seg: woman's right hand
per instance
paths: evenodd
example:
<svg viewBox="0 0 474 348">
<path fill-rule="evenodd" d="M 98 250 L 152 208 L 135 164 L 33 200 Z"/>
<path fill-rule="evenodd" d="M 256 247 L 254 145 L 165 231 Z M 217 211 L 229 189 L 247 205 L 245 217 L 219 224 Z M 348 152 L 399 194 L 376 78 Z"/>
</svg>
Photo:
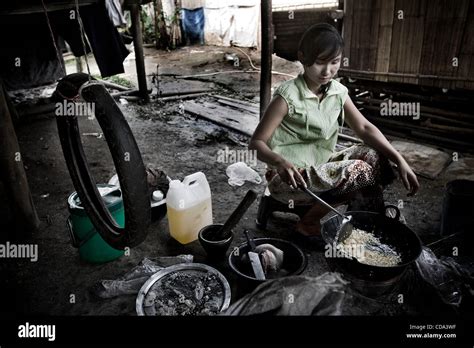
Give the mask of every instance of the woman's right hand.
<svg viewBox="0 0 474 348">
<path fill-rule="evenodd" d="M 284 159 L 277 165 L 276 169 L 282 181 L 289 185 L 293 188 L 298 188 L 298 183 L 306 188 L 307 186 L 303 177 L 298 170 L 292 163 Z"/>
<path fill-rule="evenodd" d="M 398 164 L 398 169 L 403 183 L 406 189 L 409 191 L 407 195 L 412 196 L 416 194 L 420 187 L 420 185 L 417 179 L 416 175 L 405 159 L 402 158 Z"/>
</svg>

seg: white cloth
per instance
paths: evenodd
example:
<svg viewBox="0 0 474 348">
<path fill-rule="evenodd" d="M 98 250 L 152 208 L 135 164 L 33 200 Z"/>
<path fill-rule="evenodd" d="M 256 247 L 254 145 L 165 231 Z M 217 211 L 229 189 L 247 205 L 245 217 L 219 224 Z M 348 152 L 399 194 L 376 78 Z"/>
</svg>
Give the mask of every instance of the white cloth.
<svg viewBox="0 0 474 348">
<path fill-rule="evenodd" d="M 128 24 L 127 23 L 123 15 L 123 13 L 121 5 L 119 0 L 105 0 L 105 4 L 109 17 L 116 28 L 117 27 L 124 27 Z"/>
</svg>

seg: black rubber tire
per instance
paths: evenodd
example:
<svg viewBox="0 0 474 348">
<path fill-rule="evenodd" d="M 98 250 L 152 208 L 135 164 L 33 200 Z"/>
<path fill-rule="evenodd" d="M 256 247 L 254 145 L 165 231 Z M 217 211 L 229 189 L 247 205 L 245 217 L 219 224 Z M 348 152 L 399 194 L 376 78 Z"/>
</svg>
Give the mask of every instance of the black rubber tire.
<svg viewBox="0 0 474 348">
<path fill-rule="evenodd" d="M 77 120 L 77 116 L 56 116 L 58 131 L 66 163 L 76 191 L 91 221 L 103 239 L 111 246 L 116 249 L 122 250 L 128 247 L 132 248 L 145 240 L 151 220 L 151 212 L 146 172 L 140 152 L 130 128 L 118 106 L 103 85 L 99 83 L 88 83 L 88 75 L 81 73 L 65 76 L 58 84 L 54 97 L 58 100 L 73 98 L 81 93 L 82 97 L 86 102 L 95 103 L 95 114 L 111 153 L 120 182 L 125 212 L 125 228 L 120 228 L 110 215 L 97 189 L 96 183 L 89 169 L 88 163 L 83 149 Z"/>
</svg>

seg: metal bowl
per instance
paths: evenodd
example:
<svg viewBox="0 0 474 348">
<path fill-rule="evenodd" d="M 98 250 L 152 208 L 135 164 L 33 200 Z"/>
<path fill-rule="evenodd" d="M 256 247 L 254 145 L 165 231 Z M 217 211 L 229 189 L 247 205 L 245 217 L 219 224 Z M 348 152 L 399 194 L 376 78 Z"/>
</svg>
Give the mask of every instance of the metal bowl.
<svg viewBox="0 0 474 348">
<path fill-rule="evenodd" d="M 272 238 L 255 238 L 254 241 L 257 246 L 263 244 L 270 244 L 283 251 L 284 253 L 284 258 L 281 272 L 268 279 L 301 274 L 307 266 L 307 258 L 301 249 L 293 243 L 282 239 Z M 236 274 L 250 282 L 257 283 L 265 282 L 263 280 L 258 280 L 254 275 L 251 267 L 249 263 L 243 260 L 243 255 L 247 254 L 249 250 L 248 242 L 245 242 L 236 249 L 230 253 L 228 261 L 231 268 Z"/>
<path fill-rule="evenodd" d="M 231 292 L 229 284 L 225 277 L 217 270 L 205 264 L 193 263 L 186 263 L 184 264 L 179 264 L 167 267 L 156 273 L 149 278 L 142 287 L 139 292 L 136 301 L 136 311 L 139 316 L 162 315 L 193 315 L 191 314 L 164 314 L 156 313 L 156 307 L 152 304 L 164 298 L 165 294 L 154 291 L 160 289 L 160 286 L 179 277 L 194 276 L 200 276 L 211 275 L 215 277 L 216 289 L 206 288 L 198 289 L 196 281 L 191 284 L 196 287 L 192 290 L 186 289 L 198 295 L 193 300 L 200 300 L 204 296 L 208 296 L 209 292 L 217 289 L 219 296 L 214 300 L 218 302 L 217 306 L 221 312 L 228 308 L 231 298 Z M 169 302 L 167 300 L 167 310 L 173 311 L 173 306 L 177 307 L 182 306 L 188 302 L 185 301 L 191 301 L 190 296 L 186 297 L 185 294 L 180 294 L 177 300 Z M 179 289 L 173 289 L 165 285 L 162 289 L 171 290 L 172 294 L 176 294 Z M 197 315 L 207 315 L 204 312 Z M 155 294 L 152 296 L 151 292 Z"/>
</svg>

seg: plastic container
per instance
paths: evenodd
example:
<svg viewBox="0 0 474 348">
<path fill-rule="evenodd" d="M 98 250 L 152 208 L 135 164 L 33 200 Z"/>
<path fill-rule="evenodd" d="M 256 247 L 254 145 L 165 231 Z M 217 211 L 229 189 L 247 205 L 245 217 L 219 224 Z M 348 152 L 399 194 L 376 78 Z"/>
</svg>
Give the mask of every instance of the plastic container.
<svg viewBox="0 0 474 348">
<path fill-rule="evenodd" d="M 67 225 L 69 229 L 71 239 L 73 246 L 79 249 L 79 254 L 82 259 L 88 262 L 95 263 L 105 263 L 116 259 L 123 255 L 125 251 L 115 249 L 105 242 L 93 225 L 85 211 L 76 192 L 73 192 L 68 199 L 68 203 L 70 215 L 67 221 Z M 120 227 L 124 227 L 125 220 L 122 196 L 120 189 L 116 186 L 116 190 L 107 193 L 102 197 L 111 215 Z M 115 188 L 111 185 L 106 185 L 98 184 L 99 192 Z"/>
<path fill-rule="evenodd" d="M 182 183 L 177 179 L 170 182 L 169 189 L 166 198 L 170 235 L 181 244 L 186 244 L 197 240 L 199 231 L 205 226 L 213 224 L 212 209 L 211 191 L 205 175 L 201 172 L 198 172 L 185 177 Z"/>
</svg>

